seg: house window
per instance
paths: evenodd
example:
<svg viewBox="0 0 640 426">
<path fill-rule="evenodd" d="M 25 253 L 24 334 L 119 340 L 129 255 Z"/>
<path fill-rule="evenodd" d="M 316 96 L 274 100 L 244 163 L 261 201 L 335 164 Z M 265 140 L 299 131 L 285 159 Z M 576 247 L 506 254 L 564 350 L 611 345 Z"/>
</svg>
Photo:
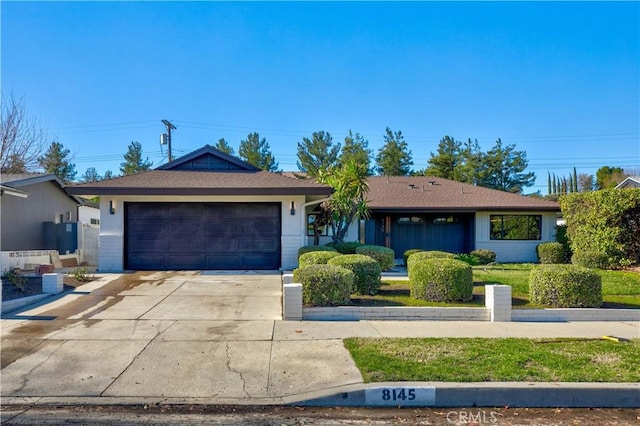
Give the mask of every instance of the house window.
<svg viewBox="0 0 640 426">
<path fill-rule="evenodd" d="M 416 216 L 413 216 L 409 217 L 400 217 L 397 219 L 397 223 L 400 224 L 420 224 L 424 223 L 424 218 L 422 217 Z"/>
<path fill-rule="evenodd" d="M 314 228 L 316 221 L 320 218 L 320 214 L 312 214 L 307 214 L 307 236 L 315 236 Z M 328 225 L 322 225 L 317 227 L 319 232 L 318 235 L 323 236 L 328 236 Z"/>
<path fill-rule="evenodd" d="M 541 240 L 541 231 L 542 215 L 490 215 L 490 239 L 495 240 Z"/>
<path fill-rule="evenodd" d="M 98 225 L 100 224 L 100 220 L 99 219 L 91 218 L 90 219 L 90 224 L 93 225 Z"/>
</svg>

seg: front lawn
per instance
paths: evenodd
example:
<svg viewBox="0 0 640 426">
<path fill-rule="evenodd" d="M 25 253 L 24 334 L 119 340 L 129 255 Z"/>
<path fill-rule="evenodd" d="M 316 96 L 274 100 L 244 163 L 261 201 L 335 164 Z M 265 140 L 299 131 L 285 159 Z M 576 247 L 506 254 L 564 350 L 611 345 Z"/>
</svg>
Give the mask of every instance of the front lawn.
<svg viewBox="0 0 640 426">
<path fill-rule="evenodd" d="M 500 284 L 512 286 L 512 303 L 515 308 L 539 308 L 529 302 L 529 289 L 528 280 L 533 264 L 505 264 L 493 266 L 477 266 L 473 268 L 473 277 L 474 281 L 473 300 L 467 303 L 442 303 L 411 299 L 410 294 L 410 281 L 391 280 L 384 280 L 378 295 L 372 296 L 352 295 L 351 300 L 352 304 L 358 306 L 449 306 L 484 307 L 484 284 Z M 640 308 L 640 273 L 629 271 L 598 271 L 602 278 L 604 308 Z"/>
<path fill-rule="evenodd" d="M 482 382 L 487 381 L 585 382 L 640 382 L 640 339 L 619 343 L 606 340 L 588 339 L 534 339 L 512 338 L 501 339 L 479 338 L 408 338 L 402 339 L 380 338 L 348 338 L 344 342 L 366 382 L 410 381 Z"/>
</svg>

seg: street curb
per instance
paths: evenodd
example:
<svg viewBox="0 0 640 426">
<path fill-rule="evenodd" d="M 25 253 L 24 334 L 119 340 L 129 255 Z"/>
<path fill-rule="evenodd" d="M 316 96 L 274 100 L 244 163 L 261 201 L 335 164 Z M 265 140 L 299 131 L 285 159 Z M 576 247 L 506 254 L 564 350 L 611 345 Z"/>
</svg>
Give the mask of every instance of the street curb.
<svg viewBox="0 0 640 426">
<path fill-rule="evenodd" d="M 53 405 L 76 406 L 143 405 L 277 405 L 335 407 L 506 407 L 553 408 L 640 408 L 640 383 L 568 383 L 500 382 L 466 383 L 434 382 L 381 382 L 383 383 L 354 384 L 293 395 L 274 397 L 228 398 L 212 397 L 117 397 L 83 396 L 35 397 L 3 396 L 3 406 L 49 406 Z"/>
<path fill-rule="evenodd" d="M 346 386 L 328 391 L 320 391 L 314 395 L 310 394 L 301 399 L 285 398 L 288 404 L 304 406 L 345 407 L 491 407 L 570 408 L 640 408 L 640 383 L 573 383 L 497 382 L 475 383 L 415 382 L 386 382 L 352 385 Z M 412 393 L 414 398 L 410 399 Z"/>
</svg>

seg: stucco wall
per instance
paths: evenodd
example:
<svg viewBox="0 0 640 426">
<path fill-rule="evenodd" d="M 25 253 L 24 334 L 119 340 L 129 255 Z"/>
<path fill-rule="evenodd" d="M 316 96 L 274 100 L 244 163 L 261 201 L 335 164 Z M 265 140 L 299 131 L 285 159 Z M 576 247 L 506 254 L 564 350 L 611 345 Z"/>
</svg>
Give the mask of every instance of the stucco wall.
<svg viewBox="0 0 640 426">
<path fill-rule="evenodd" d="M 476 249 L 488 249 L 496 252 L 496 261 L 501 262 L 537 262 L 536 246 L 542 242 L 555 241 L 555 229 L 557 218 L 554 212 L 547 213 L 533 212 L 512 212 L 496 211 L 494 212 L 480 212 L 476 213 L 476 230 L 475 245 Z M 507 215 L 542 215 L 542 225 L 541 240 L 530 241 L 516 240 L 490 240 L 490 215 Z"/>
<path fill-rule="evenodd" d="M 64 222 L 77 222 L 77 202 L 68 196 L 62 189 L 52 182 L 42 182 L 36 184 L 23 186 L 18 189 L 29 193 L 28 198 L 23 198 L 5 195 L 1 198 L 1 236 L 0 247 L 2 251 L 13 250 L 34 250 L 45 249 L 44 242 L 43 222 L 60 222 L 60 215 L 63 215 Z M 66 216 L 69 211 L 70 217 Z"/>
<path fill-rule="evenodd" d="M 281 264 L 283 269 L 290 269 L 297 264 L 297 249 L 305 244 L 306 215 L 302 213 L 305 196 L 249 196 L 245 197 L 235 196 L 226 197 L 166 196 L 156 197 L 144 196 L 112 197 L 102 196 L 100 203 L 100 232 L 99 255 L 99 270 L 104 271 L 122 271 L 124 267 L 124 202 L 281 202 Z M 109 202 L 113 201 L 114 214 L 109 214 Z M 291 215 L 291 202 L 294 203 L 295 214 Z"/>
</svg>

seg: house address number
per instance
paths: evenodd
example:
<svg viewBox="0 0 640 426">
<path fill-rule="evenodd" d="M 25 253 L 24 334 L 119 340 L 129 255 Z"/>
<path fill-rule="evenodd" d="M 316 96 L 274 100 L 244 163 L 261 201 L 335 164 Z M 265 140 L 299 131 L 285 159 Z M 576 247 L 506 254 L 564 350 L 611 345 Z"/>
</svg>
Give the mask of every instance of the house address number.
<svg viewBox="0 0 640 426">
<path fill-rule="evenodd" d="M 365 389 L 365 404 L 373 406 L 431 406 L 435 405 L 435 387 L 378 387 L 374 388 Z"/>
</svg>

